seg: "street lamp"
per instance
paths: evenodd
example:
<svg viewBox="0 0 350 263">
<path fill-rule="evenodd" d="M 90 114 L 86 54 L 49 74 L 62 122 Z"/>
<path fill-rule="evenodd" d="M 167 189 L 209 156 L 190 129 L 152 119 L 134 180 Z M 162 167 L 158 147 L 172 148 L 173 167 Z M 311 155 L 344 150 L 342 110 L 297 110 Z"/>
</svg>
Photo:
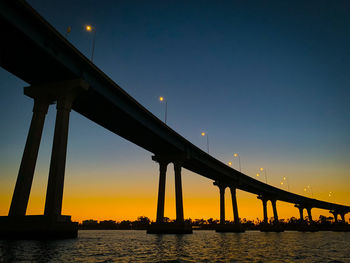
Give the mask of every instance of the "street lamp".
<svg viewBox="0 0 350 263">
<path fill-rule="evenodd" d="M 256 172 L 256 176 L 259 177 L 262 175 L 262 174 L 258 172 L 257 174 Z M 265 174 L 265 181 L 267 184 L 266 176 Z"/>
<path fill-rule="evenodd" d="M 164 97 L 160 96 L 159 99 L 160 102 L 165 102 L 165 120 L 164 121 L 166 125 L 167 122 L 167 100 L 164 99 Z"/>
<path fill-rule="evenodd" d="M 91 61 L 93 61 L 94 52 L 95 46 L 96 30 L 95 28 L 90 25 L 86 25 L 85 28 L 86 31 L 89 32 L 93 32 L 92 44 L 92 48 Z"/>
<path fill-rule="evenodd" d="M 309 188 L 307 189 L 310 189 L 312 197 L 313 199 L 313 193 L 312 189 L 310 185 L 306 186 Z"/>
<path fill-rule="evenodd" d="M 312 199 L 313 197 L 313 192 L 311 187 L 310 186 L 309 184 L 308 186 L 304 188 L 305 195 L 307 191 L 310 191 Z"/>
<path fill-rule="evenodd" d="M 202 131 L 201 136 L 205 137 L 204 136 L 208 137 L 207 138 L 207 152 L 209 155 L 209 141 L 208 134 L 204 132 L 203 133 Z"/>
<path fill-rule="evenodd" d="M 234 155 L 234 159 L 236 157 L 237 158 L 238 156 L 239 164 L 239 170 L 241 173 L 241 166 L 240 155 L 238 153 L 234 153 L 233 157 Z"/>
<path fill-rule="evenodd" d="M 228 165 L 231 166 L 232 166 L 232 162 L 228 162 Z"/>
<path fill-rule="evenodd" d="M 259 169 L 262 173 L 264 171 L 265 179 L 266 185 L 267 183 L 267 177 L 266 168 L 262 168 L 262 167 Z"/>
<path fill-rule="evenodd" d="M 69 34 L 71 31 L 71 26 L 68 26 L 66 32 L 65 37 L 67 38 Z"/>
<path fill-rule="evenodd" d="M 283 177 L 283 182 L 282 180 L 281 185 L 285 185 L 284 184 L 285 181 L 287 183 L 288 191 L 290 191 L 289 181 L 287 177 Z"/>
</svg>

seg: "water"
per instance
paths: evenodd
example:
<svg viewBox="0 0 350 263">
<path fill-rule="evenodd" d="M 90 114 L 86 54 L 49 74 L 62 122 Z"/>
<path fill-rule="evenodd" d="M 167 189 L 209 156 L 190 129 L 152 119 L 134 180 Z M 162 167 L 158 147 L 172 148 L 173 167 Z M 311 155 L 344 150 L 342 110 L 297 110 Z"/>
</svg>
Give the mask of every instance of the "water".
<svg viewBox="0 0 350 263">
<path fill-rule="evenodd" d="M 346 262 L 350 262 L 350 233 L 324 232 L 307 233 L 297 232 L 271 233 L 263 233 L 256 231 L 249 231 L 245 233 L 217 233 L 213 231 L 196 231 L 191 235 L 150 235 L 143 231 L 91 231 L 79 231 L 79 238 L 68 240 L 44 241 L 8 241 L 0 240 L 0 262 L 137 262 Z"/>
</svg>

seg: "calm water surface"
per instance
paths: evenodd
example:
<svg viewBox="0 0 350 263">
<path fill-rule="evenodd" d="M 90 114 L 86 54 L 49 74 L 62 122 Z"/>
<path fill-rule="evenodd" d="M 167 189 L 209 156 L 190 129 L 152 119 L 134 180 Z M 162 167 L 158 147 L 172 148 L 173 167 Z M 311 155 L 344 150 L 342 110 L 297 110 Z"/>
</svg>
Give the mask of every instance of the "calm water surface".
<svg viewBox="0 0 350 263">
<path fill-rule="evenodd" d="M 252 231 L 244 233 L 217 233 L 213 231 L 196 231 L 191 235 L 150 235 L 143 231 L 87 231 L 80 231 L 78 239 L 51 241 L 10 241 L 0 240 L 0 262 L 346 262 L 350 262 L 350 233 L 323 232 L 309 233 L 294 232 L 274 233 L 264 233 Z"/>
</svg>

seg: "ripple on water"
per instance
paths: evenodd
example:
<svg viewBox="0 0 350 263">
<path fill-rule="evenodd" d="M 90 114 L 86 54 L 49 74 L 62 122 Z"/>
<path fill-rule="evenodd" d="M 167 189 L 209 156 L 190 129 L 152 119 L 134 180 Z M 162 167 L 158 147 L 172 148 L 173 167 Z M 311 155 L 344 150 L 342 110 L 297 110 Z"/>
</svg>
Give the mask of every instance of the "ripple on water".
<svg viewBox="0 0 350 263">
<path fill-rule="evenodd" d="M 78 239 L 51 241 L 8 241 L 0 240 L 0 262 L 137 262 L 168 262 L 190 263 L 198 262 L 304 262 L 350 263 L 350 233 L 321 232 L 311 233 L 288 232 L 280 233 L 263 233 L 255 231 L 248 231 L 244 233 L 217 233 L 213 231 L 196 231 L 191 235 L 149 235 L 144 231 L 80 231 Z"/>
</svg>

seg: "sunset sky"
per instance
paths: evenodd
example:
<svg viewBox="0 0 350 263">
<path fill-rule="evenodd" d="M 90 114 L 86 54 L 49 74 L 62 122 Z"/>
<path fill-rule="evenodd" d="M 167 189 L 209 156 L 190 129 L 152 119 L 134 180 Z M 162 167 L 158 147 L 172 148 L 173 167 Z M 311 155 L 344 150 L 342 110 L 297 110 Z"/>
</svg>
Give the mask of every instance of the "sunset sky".
<svg viewBox="0 0 350 263">
<path fill-rule="evenodd" d="M 29 0 L 30 4 L 64 36 L 69 25 L 72 29 L 66 38 L 87 57 L 91 56 L 93 34 L 83 28 L 91 24 L 96 31 L 94 63 L 129 94 L 160 119 L 164 119 L 165 105 L 158 100 L 161 95 L 168 101 L 168 126 L 205 151 L 207 140 L 200 135 L 204 130 L 209 136 L 210 154 L 225 163 L 233 162 L 233 167 L 238 169 L 238 160 L 232 156 L 237 152 L 241 158 L 242 171 L 255 179 L 260 166 L 266 169 L 268 183 L 287 190 L 287 184 L 281 185 L 282 177 L 288 178 L 290 192 L 350 206 L 350 1 L 190 1 L 172 0 L 164 1 L 118 0 L 98 1 L 65 0 L 59 1 Z M 158 186 L 158 165 L 151 160 L 152 154 L 101 127 L 75 112 L 71 112 L 63 206 L 63 213 L 78 221 L 89 219 L 135 220 L 138 216 L 147 216 L 155 221 Z M 0 215 L 7 215 L 32 115 L 33 100 L 23 94 L 23 87 L 29 85 L 0 68 L 0 199 Z M 210 180 L 183 169 L 184 218 L 219 218 L 219 191 Z M 47 115 L 27 214 L 43 214 L 55 117 L 55 107 L 51 106 Z M 262 204 L 255 196 L 238 190 L 238 204 L 240 217 L 250 219 L 262 218 Z M 175 197 L 173 165 L 168 165 L 165 216 L 175 218 Z M 293 205 L 277 202 L 279 218 L 298 217 L 298 211 Z M 232 220 L 231 202 L 228 189 L 226 195 L 226 218 Z M 330 215 L 327 211 L 315 209 L 312 216 Z M 270 203 L 268 216 L 273 216 Z"/>
</svg>

